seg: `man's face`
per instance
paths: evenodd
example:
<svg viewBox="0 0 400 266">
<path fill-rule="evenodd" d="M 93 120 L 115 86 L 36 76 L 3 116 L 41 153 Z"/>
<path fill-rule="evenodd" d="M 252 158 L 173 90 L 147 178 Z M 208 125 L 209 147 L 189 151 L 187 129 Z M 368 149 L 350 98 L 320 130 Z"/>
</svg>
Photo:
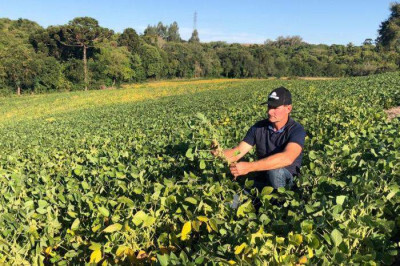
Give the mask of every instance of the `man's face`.
<svg viewBox="0 0 400 266">
<path fill-rule="evenodd" d="M 283 105 L 276 107 L 268 106 L 268 117 L 270 122 L 273 123 L 274 123 L 286 120 L 288 117 L 292 109 L 292 105 Z"/>
</svg>

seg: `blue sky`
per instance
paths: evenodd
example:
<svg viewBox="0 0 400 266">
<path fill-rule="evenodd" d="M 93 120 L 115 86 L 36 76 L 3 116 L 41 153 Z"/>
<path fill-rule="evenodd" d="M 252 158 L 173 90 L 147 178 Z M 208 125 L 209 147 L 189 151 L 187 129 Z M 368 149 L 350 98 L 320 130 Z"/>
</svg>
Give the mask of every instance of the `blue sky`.
<svg viewBox="0 0 400 266">
<path fill-rule="evenodd" d="M 13 19 L 26 18 L 37 22 L 44 27 L 65 24 L 75 17 L 84 16 L 89 16 L 98 20 L 101 26 L 112 29 L 117 32 L 121 32 L 128 27 L 134 28 L 138 33 L 142 33 L 148 24 L 154 25 L 161 21 L 166 25 L 176 21 L 179 25 L 181 37 L 187 40 L 190 36 L 193 29 L 193 15 L 197 10 L 197 27 L 201 42 L 218 41 L 249 43 L 262 43 L 268 39 L 274 40 L 279 36 L 300 35 L 304 41 L 311 43 L 338 44 L 346 44 L 350 42 L 359 45 L 367 38 L 376 39 L 379 24 L 390 16 L 389 8 L 392 1 L 382 0 L 328 0 L 324 1 L 310 0 L 291 0 L 283 1 L 273 0 L 259 1 L 213 0 L 183 1 L 173 0 L 165 1 L 145 0 L 139 1 L 117 0 L 108 1 L 102 0 L 71 0 L 67 1 L 47 0 L 0 0 L 0 17 L 5 17 Z"/>
</svg>

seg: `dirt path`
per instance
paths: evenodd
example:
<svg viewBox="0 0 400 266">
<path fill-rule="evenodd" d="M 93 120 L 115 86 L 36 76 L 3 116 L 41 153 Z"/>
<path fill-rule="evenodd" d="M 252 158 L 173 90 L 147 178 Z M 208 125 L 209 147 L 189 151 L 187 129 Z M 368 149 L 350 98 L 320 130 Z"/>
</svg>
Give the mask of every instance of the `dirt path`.
<svg viewBox="0 0 400 266">
<path fill-rule="evenodd" d="M 398 107 L 389 108 L 391 109 L 385 110 L 385 111 L 388 116 L 388 119 L 391 120 L 396 117 L 399 117 L 400 115 L 400 106 L 396 106 Z"/>
</svg>

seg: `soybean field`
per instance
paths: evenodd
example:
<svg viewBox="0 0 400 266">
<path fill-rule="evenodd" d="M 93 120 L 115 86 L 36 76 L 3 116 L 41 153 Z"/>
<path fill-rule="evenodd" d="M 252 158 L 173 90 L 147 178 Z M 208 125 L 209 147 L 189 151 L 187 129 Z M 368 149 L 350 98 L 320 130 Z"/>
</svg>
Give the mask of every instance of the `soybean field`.
<svg viewBox="0 0 400 266">
<path fill-rule="evenodd" d="M 216 82 L 166 82 L 159 87 L 148 85 L 113 90 L 17 97 L 0 99 L 0 263 L 19 265 L 73 265 L 77 264 L 122 265 L 142 264 L 163 265 L 389 265 L 399 262 L 400 242 L 400 118 L 388 119 L 384 109 L 400 105 L 400 74 L 396 72 L 364 77 L 314 81 L 298 80 L 223 80 Z M 251 188 L 251 182 L 245 175 L 234 181 L 226 162 L 209 154 L 211 143 L 216 140 L 224 148 L 231 148 L 240 142 L 251 125 L 267 116 L 265 106 L 260 106 L 270 91 L 280 85 L 291 90 L 293 97 L 292 117 L 303 125 L 307 132 L 301 176 L 295 180 L 296 190 L 266 188 L 260 193 Z M 242 203 L 237 210 L 229 206 L 236 193 Z M 257 213 L 252 204 L 253 197 L 259 197 L 263 205 Z M 253 150 L 244 159 L 257 160 Z M 246 195 L 245 188 L 252 192 Z"/>
</svg>

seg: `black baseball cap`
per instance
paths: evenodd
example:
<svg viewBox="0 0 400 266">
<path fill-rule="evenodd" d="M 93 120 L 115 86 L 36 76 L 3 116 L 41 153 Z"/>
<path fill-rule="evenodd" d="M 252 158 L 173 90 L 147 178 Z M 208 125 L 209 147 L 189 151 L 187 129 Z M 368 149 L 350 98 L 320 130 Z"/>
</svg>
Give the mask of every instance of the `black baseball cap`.
<svg viewBox="0 0 400 266">
<path fill-rule="evenodd" d="M 280 87 L 275 89 L 270 93 L 266 102 L 260 103 L 263 105 L 268 104 L 268 106 L 277 107 L 283 105 L 288 105 L 292 104 L 292 100 L 290 91 L 284 87 Z"/>
</svg>

